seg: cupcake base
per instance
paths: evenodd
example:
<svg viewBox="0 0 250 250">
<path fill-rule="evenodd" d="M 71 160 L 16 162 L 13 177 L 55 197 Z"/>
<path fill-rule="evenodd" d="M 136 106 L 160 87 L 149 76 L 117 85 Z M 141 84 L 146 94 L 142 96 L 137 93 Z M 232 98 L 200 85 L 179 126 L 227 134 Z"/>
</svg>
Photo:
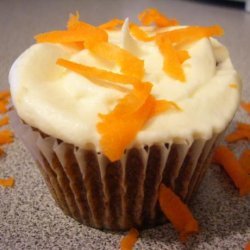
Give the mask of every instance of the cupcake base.
<svg viewBox="0 0 250 250">
<path fill-rule="evenodd" d="M 44 134 L 40 131 L 29 126 L 21 121 L 15 111 L 10 112 L 11 121 L 17 135 L 31 152 L 50 191 L 57 204 L 65 214 L 86 225 L 100 229 L 125 230 L 135 227 L 140 229 L 152 227 L 161 224 L 166 221 L 160 209 L 158 201 L 158 189 L 161 182 L 169 187 L 186 202 L 190 200 L 197 189 L 208 167 L 213 149 L 222 134 L 216 134 L 209 140 L 196 140 L 190 145 L 164 143 L 131 148 L 126 151 L 120 161 L 111 162 L 102 154 L 97 152 L 93 149 L 81 149 Z"/>
</svg>

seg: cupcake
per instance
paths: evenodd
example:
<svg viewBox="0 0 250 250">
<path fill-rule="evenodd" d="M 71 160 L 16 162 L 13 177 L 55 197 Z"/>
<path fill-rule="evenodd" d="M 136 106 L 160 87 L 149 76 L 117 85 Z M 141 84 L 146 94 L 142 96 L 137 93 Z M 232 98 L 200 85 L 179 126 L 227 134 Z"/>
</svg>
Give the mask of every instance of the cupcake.
<svg viewBox="0 0 250 250">
<path fill-rule="evenodd" d="M 65 214 L 71 216 L 81 223 L 100 229 L 125 230 L 132 227 L 145 228 L 160 224 L 165 221 L 158 204 L 158 190 L 161 183 L 169 187 L 185 202 L 189 201 L 197 189 L 207 169 L 213 149 L 232 119 L 238 107 L 240 87 L 239 77 L 232 64 L 227 49 L 212 37 L 221 36 L 224 30 L 218 25 L 208 27 L 194 26 L 181 26 L 177 20 L 170 19 L 154 9 L 149 9 L 139 15 L 141 26 L 126 20 L 115 19 L 96 27 L 79 20 L 79 13 L 70 16 L 66 30 L 43 33 L 35 37 L 37 43 L 29 48 L 14 62 L 9 75 L 10 88 L 14 107 L 11 116 L 14 129 L 33 156 L 55 201 Z"/>
</svg>

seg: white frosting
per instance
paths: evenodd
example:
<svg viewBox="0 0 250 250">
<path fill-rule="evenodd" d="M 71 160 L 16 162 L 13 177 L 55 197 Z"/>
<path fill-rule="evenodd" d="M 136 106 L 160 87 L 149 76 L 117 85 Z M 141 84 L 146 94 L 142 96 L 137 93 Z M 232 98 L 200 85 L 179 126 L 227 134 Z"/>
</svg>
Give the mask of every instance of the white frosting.
<svg viewBox="0 0 250 250">
<path fill-rule="evenodd" d="M 163 58 L 155 42 L 144 42 L 134 39 L 129 33 L 127 19 L 121 31 L 115 31 L 109 32 L 109 41 L 126 49 L 144 61 L 145 72 L 144 81 L 150 81 L 153 85 L 152 94 L 157 98 L 175 101 L 181 107 L 183 111 L 167 111 L 149 120 L 143 130 L 139 132 L 133 144 L 139 143 L 148 145 L 158 142 L 191 142 L 195 138 L 209 139 L 213 133 L 221 132 L 232 118 L 238 106 L 240 87 L 236 88 L 228 87 L 232 83 L 240 84 L 239 78 L 231 63 L 227 49 L 214 39 L 203 39 L 185 48 L 190 53 L 190 59 L 184 62 L 183 66 L 187 80 L 187 83 L 181 83 L 171 78 L 162 70 Z M 99 121 L 98 114 L 110 112 L 118 102 L 128 91 L 127 86 L 122 86 L 118 89 L 108 87 L 103 81 L 87 78 L 59 66 L 55 63 L 58 58 L 63 58 L 80 63 L 120 73 L 119 67 L 95 56 L 87 50 L 78 51 L 59 45 L 45 43 L 33 45 L 22 54 L 14 63 L 9 74 L 9 81 L 14 105 L 19 115 L 25 122 L 47 134 L 83 148 L 86 144 L 94 144 L 98 149 L 100 136 L 96 129 L 96 125 Z M 220 63 L 216 67 L 216 62 Z"/>
</svg>

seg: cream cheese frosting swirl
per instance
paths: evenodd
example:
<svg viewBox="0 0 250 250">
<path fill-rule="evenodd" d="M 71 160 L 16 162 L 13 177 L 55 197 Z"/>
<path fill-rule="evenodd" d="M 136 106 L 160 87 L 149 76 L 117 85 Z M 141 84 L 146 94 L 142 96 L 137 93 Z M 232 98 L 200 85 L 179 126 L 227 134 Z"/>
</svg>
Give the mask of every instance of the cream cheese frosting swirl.
<svg viewBox="0 0 250 250">
<path fill-rule="evenodd" d="M 186 83 L 181 83 L 167 75 L 162 68 L 164 59 L 155 41 L 145 42 L 137 40 L 130 33 L 127 19 L 121 30 L 107 31 L 109 42 L 123 48 L 144 61 L 145 74 L 143 80 L 153 83 L 152 95 L 159 99 L 165 99 L 176 102 L 182 111 L 173 110 L 164 112 L 150 119 L 145 126 L 137 135 L 132 145 L 151 145 L 155 143 L 175 142 L 180 143 L 190 143 L 195 139 L 209 139 L 213 134 L 223 131 L 232 118 L 238 106 L 239 101 L 240 83 L 239 77 L 232 64 L 227 49 L 214 38 L 203 38 L 185 47 L 191 57 L 182 64 L 186 77 Z M 56 65 L 57 58 L 64 58 L 74 62 L 96 67 L 114 72 L 120 73 L 119 67 L 96 56 L 86 49 L 79 51 L 58 44 L 43 43 L 33 45 L 22 54 L 13 64 L 9 75 L 9 79 L 13 103 L 18 114 L 26 123 L 49 135 L 82 148 L 89 144 L 93 145 L 99 150 L 100 135 L 97 130 L 96 125 L 99 121 L 99 113 L 106 114 L 113 110 L 118 101 L 128 93 L 128 88 L 120 85 L 116 88 L 110 88 L 103 81 L 85 77 Z M 158 32 L 166 31 L 171 28 L 161 28 Z M 237 88 L 229 87 L 232 83 L 237 84 Z M 155 30 L 153 28 L 150 32 L 154 34 Z M 178 26 L 174 28 L 182 28 Z"/>
</svg>

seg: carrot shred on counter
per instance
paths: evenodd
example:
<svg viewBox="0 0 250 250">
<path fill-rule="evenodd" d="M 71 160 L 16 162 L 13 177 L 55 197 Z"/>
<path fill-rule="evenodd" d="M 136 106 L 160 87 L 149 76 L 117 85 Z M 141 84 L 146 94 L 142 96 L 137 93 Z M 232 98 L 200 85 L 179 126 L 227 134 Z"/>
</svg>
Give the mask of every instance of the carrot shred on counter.
<svg viewBox="0 0 250 250">
<path fill-rule="evenodd" d="M 166 16 L 161 13 L 157 10 L 157 9 L 151 8 L 145 10 L 138 15 L 138 19 L 140 20 L 142 24 L 147 26 L 153 24 L 153 22 L 156 26 L 161 27 L 165 27 L 178 25 L 179 23 L 178 21 L 174 19 L 170 19 Z"/>
<path fill-rule="evenodd" d="M 107 81 L 125 84 L 129 84 L 136 85 L 140 82 L 138 80 L 132 77 L 125 75 L 123 75 L 104 70 L 80 64 L 67 60 L 61 58 L 57 60 L 57 64 L 66 68 L 73 71 L 86 77 L 91 77 L 104 80 Z M 112 87 L 112 85 L 109 86 Z"/>
<path fill-rule="evenodd" d="M 11 178 L 3 179 L 0 178 L 0 186 L 7 187 L 13 187 L 15 182 L 14 178 L 10 177 Z"/>
<path fill-rule="evenodd" d="M 164 59 L 164 63 L 163 68 L 166 73 L 171 77 L 184 83 L 186 79 L 182 66 L 183 61 L 189 58 L 189 56 L 187 52 L 177 52 L 177 51 L 172 45 L 169 40 L 166 36 L 158 35 L 156 39 L 157 45 L 158 45 L 160 50 L 163 55 Z"/>
<path fill-rule="evenodd" d="M 247 173 L 248 174 L 250 175 L 250 149 L 246 149 L 241 155 L 239 159 L 240 164 L 241 166 Z"/>
<path fill-rule="evenodd" d="M 236 157 L 230 149 L 225 146 L 220 146 L 216 148 L 213 158 L 213 162 L 217 164 L 222 165 L 227 173 L 231 178 L 233 181 L 235 185 L 239 190 L 241 196 L 246 195 L 250 193 L 250 179 L 249 177 L 245 171 L 241 166 L 239 162 Z"/>
<path fill-rule="evenodd" d="M 1 101 L 0 99 L 0 114 L 6 113 L 8 111 L 7 106 L 5 101 Z"/>
<path fill-rule="evenodd" d="M 6 116 L 1 119 L 0 120 L 0 127 L 8 124 L 9 122 L 9 117 Z"/>
<path fill-rule="evenodd" d="M 223 29 L 218 25 L 214 25 L 214 26 L 205 27 L 197 26 L 192 26 L 184 28 L 167 31 L 161 34 L 162 35 L 168 37 L 171 43 L 176 44 L 182 44 L 187 43 L 194 42 L 201 39 L 205 37 L 218 36 L 222 36 L 224 33 Z"/>
<path fill-rule="evenodd" d="M 159 193 L 159 200 L 160 206 L 162 211 L 166 217 L 172 224 L 177 231 L 179 232 L 181 241 L 185 241 L 189 235 L 196 233 L 199 231 L 198 223 L 196 219 L 194 219 L 194 218 L 186 204 L 184 204 L 178 196 L 169 188 L 164 185 L 165 184 L 160 184 Z"/>
<path fill-rule="evenodd" d="M 0 149 L 0 157 L 4 155 L 5 153 L 5 152 L 1 147 Z"/>
<path fill-rule="evenodd" d="M 13 133 L 9 130 L 3 130 L 1 131 L 0 132 L 0 145 L 7 144 L 13 142 Z"/>
<path fill-rule="evenodd" d="M 127 235 L 123 237 L 120 243 L 120 249 L 123 250 L 132 250 L 139 236 L 139 233 L 137 229 L 133 228 L 131 228 Z"/>
<path fill-rule="evenodd" d="M 250 250 L 250 242 L 248 242 L 245 247 L 244 250 Z"/>
<path fill-rule="evenodd" d="M 234 142 L 240 140 L 245 139 L 249 140 L 250 138 L 250 124 L 242 123 L 238 123 L 238 124 L 235 131 L 229 134 L 225 137 L 225 140 L 228 142 Z"/>
<path fill-rule="evenodd" d="M 106 42 L 101 42 L 103 43 L 99 43 L 94 46 L 90 48 L 91 52 L 100 57 L 104 59 L 112 62 L 119 65 L 121 68 L 121 72 L 126 75 L 128 75 L 132 77 L 134 77 L 140 80 L 143 77 L 144 73 L 144 62 L 133 55 L 129 52 L 113 44 Z"/>
<path fill-rule="evenodd" d="M 10 97 L 10 92 L 8 91 L 0 91 L 0 100 L 3 100 L 11 98 Z"/>
<path fill-rule="evenodd" d="M 241 102 L 241 107 L 246 111 L 249 113 L 250 113 L 250 103 L 246 102 Z"/>
<path fill-rule="evenodd" d="M 98 26 L 99 28 L 104 29 L 109 29 L 107 30 L 111 29 L 114 29 L 118 27 L 119 26 L 123 25 L 124 21 L 124 20 L 119 19 L 115 18 L 116 19 L 113 19 L 109 21 Z"/>
</svg>

